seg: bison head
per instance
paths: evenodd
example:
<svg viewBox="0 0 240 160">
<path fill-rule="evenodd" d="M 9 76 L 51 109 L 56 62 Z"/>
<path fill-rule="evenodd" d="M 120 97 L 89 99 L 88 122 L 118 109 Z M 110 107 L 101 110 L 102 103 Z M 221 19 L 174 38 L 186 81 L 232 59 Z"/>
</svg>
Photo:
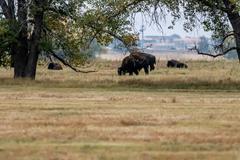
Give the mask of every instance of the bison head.
<svg viewBox="0 0 240 160">
<path fill-rule="evenodd" d="M 189 68 L 188 67 L 185 63 L 183 67 L 185 68 Z"/>
<path fill-rule="evenodd" d="M 119 67 L 118 70 L 118 74 L 120 77 L 123 73 L 122 67 Z"/>
</svg>

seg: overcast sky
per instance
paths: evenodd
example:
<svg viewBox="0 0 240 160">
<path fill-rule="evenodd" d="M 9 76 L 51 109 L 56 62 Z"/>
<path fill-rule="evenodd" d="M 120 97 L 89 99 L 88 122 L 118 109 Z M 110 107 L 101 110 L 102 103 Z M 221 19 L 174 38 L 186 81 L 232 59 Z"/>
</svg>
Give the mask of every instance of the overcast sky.
<svg viewBox="0 0 240 160">
<path fill-rule="evenodd" d="M 202 29 L 202 27 L 195 28 L 193 32 L 185 32 L 183 29 L 183 20 L 179 20 L 176 24 L 173 29 L 168 29 L 168 26 L 171 25 L 171 18 L 172 17 L 168 16 L 166 21 L 164 20 L 161 22 L 163 30 L 162 31 L 158 29 L 158 27 L 154 24 L 153 23 L 150 25 L 146 23 L 148 22 L 144 22 L 145 27 L 145 31 L 144 32 L 145 36 L 148 35 L 160 35 L 158 36 L 167 35 L 177 34 L 180 35 L 182 37 L 190 36 L 191 37 L 196 37 L 203 36 L 210 37 L 212 33 L 206 32 Z M 135 25 L 136 31 L 139 32 L 141 28 L 142 24 L 142 18 L 141 14 L 139 14 L 136 16 Z M 146 21 L 150 21 L 148 20 L 143 20 Z"/>
</svg>

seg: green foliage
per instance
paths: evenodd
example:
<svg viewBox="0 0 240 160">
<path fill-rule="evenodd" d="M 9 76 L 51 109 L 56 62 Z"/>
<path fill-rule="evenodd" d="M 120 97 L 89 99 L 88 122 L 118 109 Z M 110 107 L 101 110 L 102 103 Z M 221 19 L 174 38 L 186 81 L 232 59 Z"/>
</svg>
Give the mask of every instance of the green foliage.
<svg viewBox="0 0 240 160">
<path fill-rule="evenodd" d="M 8 29 L 8 23 L 6 21 L 2 20 L 0 22 L 0 39 L 1 45 L 0 43 L 1 52 L 3 52 L 7 50 L 10 44 L 10 41 L 9 43 L 11 36 L 9 35 L 11 35 Z"/>
<path fill-rule="evenodd" d="M 0 45 L 0 49 L 1 53 L 3 51 L 8 51 L 10 45 L 14 43 L 16 43 L 16 35 L 13 31 L 9 29 L 10 27 L 16 25 L 15 23 L 14 25 L 14 22 L 8 20 L 2 19 L 0 19 L 0 43 L 1 41 Z"/>
<path fill-rule="evenodd" d="M 11 65 L 11 57 L 8 52 L 1 52 L 0 57 L 0 66 L 5 67 L 7 67 Z"/>
<path fill-rule="evenodd" d="M 185 1 L 181 1 L 181 6 L 183 9 L 184 15 L 185 21 L 186 19 L 184 26 L 187 31 L 192 29 L 198 25 L 203 25 L 204 30 L 207 31 L 212 31 L 213 33 L 213 38 L 215 39 L 219 39 L 227 35 L 231 29 L 227 14 L 224 12 L 222 8 L 226 8 L 225 7 L 223 3 L 223 0 L 189 0 Z"/>
<path fill-rule="evenodd" d="M 36 1 L 32 1 L 28 4 L 28 17 L 29 21 L 27 22 L 28 38 L 30 39 L 31 35 L 33 32 L 35 22 L 33 21 L 35 15 L 44 11 L 44 18 L 40 46 L 42 53 L 49 54 L 53 51 L 62 50 L 68 61 L 76 63 L 74 59 L 78 59 L 83 62 L 88 58 L 92 56 L 96 49 L 91 48 L 91 45 L 94 40 L 101 45 L 108 45 L 116 37 L 127 42 L 124 43 L 133 43 L 128 41 L 134 36 L 132 29 L 132 23 L 129 18 L 131 14 L 141 9 L 140 2 L 144 3 L 145 2 L 135 0 L 127 1 L 103 0 L 52 0 L 50 1 L 44 1 L 41 7 L 37 6 Z M 0 36 L 1 44 L 0 48 L 6 52 L 1 51 L 1 54 L 6 54 L 10 52 L 9 46 L 11 46 L 21 29 L 21 23 L 17 29 L 10 28 L 12 26 L 1 23 L 0 26 Z M 13 20 L 17 25 L 18 15 L 14 15 L 17 17 Z M 19 2 L 16 0 L 16 9 Z M 3 16 L 1 21 L 6 19 Z M 14 31 L 14 33 L 9 33 L 10 31 Z"/>
<path fill-rule="evenodd" d="M 102 45 L 108 45 L 115 38 L 121 41 L 126 45 L 132 45 L 137 41 L 136 33 L 132 30 L 134 14 L 141 11 L 150 15 L 154 14 L 153 19 L 156 22 L 160 25 L 158 20 L 165 17 L 168 13 L 172 15 L 172 25 L 174 25 L 177 20 L 182 17 L 186 19 L 184 26 L 185 30 L 190 31 L 198 25 L 203 24 L 205 31 L 213 31 L 215 40 L 224 36 L 230 29 L 228 18 L 225 12 L 220 9 L 224 5 L 222 0 L 138 0 L 119 1 L 113 0 L 52 0 L 47 2 L 41 7 L 36 7 L 35 0 L 28 4 L 29 11 L 28 18 L 28 35 L 31 35 L 34 22 L 31 21 L 37 12 L 44 10 L 44 22 L 43 33 L 41 37 L 40 47 L 43 52 L 47 54 L 52 51 L 61 50 L 64 52 L 65 56 L 71 59 L 78 57 L 83 57 L 84 60 L 91 56 L 92 50 L 90 47 L 93 40 Z M 9 46 L 13 44 L 17 45 L 15 38 L 22 24 L 14 25 L 18 21 L 9 23 L 2 16 L 0 24 L 0 42 L 1 54 L 9 54 Z M 240 8 L 240 2 L 236 0 L 231 0 L 231 3 L 236 6 L 236 10 Z"/>
<path fill-rule="evenodd" d="M 10 46 L 14 44 L 17 45 L 16 40 L 16 38 L 15 33 L 10 30 L 9 29 L 10 25 L 14 26 L 14 23 L 8 20 L 2 19 L 0 21 L 0 66 L 6 67 L 10 66 L 11 63 Z"/>
<path fill-rule="evenodd" d="M 49 49 L 54 50 L 61 49 L 68 58 L 69 61 L 77 65 L 81 62 L 84 63 L 88 58 L 93 56 L 96 50 L 100 49 L 100 45 L 107 45 L 112 42 L 114 37 L 119 37 L 128 43 L 130 38 L 125 38 L 132 36 L 131 23 L 128 18 L 130 13 L 123 9 L 129 4 L 121 1 L 117 2 L 109 0 L 105 1 L 96 0 L 92 1 L 74 1 L 69 0 L 68 3 L 62 2 L 54 1 L 51 6 L 52 10 L 46 13 L 44 22 L 47 32 L 42 48 L 47 53 Z M 93 48 L 93 42 L 95 45 Z"/>
</svg>

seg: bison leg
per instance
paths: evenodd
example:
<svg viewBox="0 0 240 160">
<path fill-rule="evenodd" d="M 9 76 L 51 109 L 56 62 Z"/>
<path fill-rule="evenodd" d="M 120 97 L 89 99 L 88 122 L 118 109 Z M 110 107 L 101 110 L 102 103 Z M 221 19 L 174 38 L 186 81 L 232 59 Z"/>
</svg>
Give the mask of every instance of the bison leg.
<svg viewBox="0 0 240 160">
<path fill-rule="evenodd" d="M 145 74 L 149 75 L 147 74 L 149 74 L 149 70 L 148 67 L 144 67 Z"/>
<path fill-rule="evenodd" d="M 133 75 L 133 71 L 130 71 L 129 74 L 131 77 Z"/>
<path fill-rule="evenodd" d="M 120 66 L 117 71 L 117 72 L 120 77 L 122 74 L 122 68 Z"/>
<path fill-rule="evenodd" d="M 138 70 L 135 70 L 134 72 L 137 76 L 139 74 Z"/>
</svg>

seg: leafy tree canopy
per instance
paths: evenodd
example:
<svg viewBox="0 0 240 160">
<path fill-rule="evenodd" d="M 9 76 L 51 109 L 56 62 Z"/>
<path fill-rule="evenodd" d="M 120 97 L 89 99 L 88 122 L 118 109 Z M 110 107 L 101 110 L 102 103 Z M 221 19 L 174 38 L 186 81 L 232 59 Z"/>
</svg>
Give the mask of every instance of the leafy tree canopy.
<svg viewBox="0 0 240 160">
<path fill-rule="evenodd" d="M 47 54 L 51 54 L 57 50 L 62 50 L 68 58 L 69 62 L 75 62 L 77 57 L 87 57 L 89 47 L 94 40 L 103 45 L 109 44 L 114 37 L 124 41 L 127 45 L 130 39 L 134 41 L 135 34 L 132 30 L 132 22 L 130 18 L 130 13 L 134 13 L 141 8 L 139 4 L 144 1 L 137 1 L 133 0 L 127 1 L 103 0 L 35 0 L 30 1 L 22 0 L 0 0 L 0 9 L 3 13 L 0 17 L 0 33 L 1 49 L 0 64 L 3 65 L 4 58 L 6 61 L 8 56 L 13 57 L 14 53 L 12 53 L 14 46 L 20 46 L 24 48 L 32 48 L 29 46 L 39 46 L 39 51 Z M 31 43 L 33 39 L 40 39 L 34 45 Z M 29 56 L 31 51 L 27 51 L 26 57 L 26 60 Z M 41 25 L 40 30 L 36 29 Z M 12 58 L 12 62 L 17 59 Z M 39 37 L 35 36 L 40 33 Z"/>
</svg>

